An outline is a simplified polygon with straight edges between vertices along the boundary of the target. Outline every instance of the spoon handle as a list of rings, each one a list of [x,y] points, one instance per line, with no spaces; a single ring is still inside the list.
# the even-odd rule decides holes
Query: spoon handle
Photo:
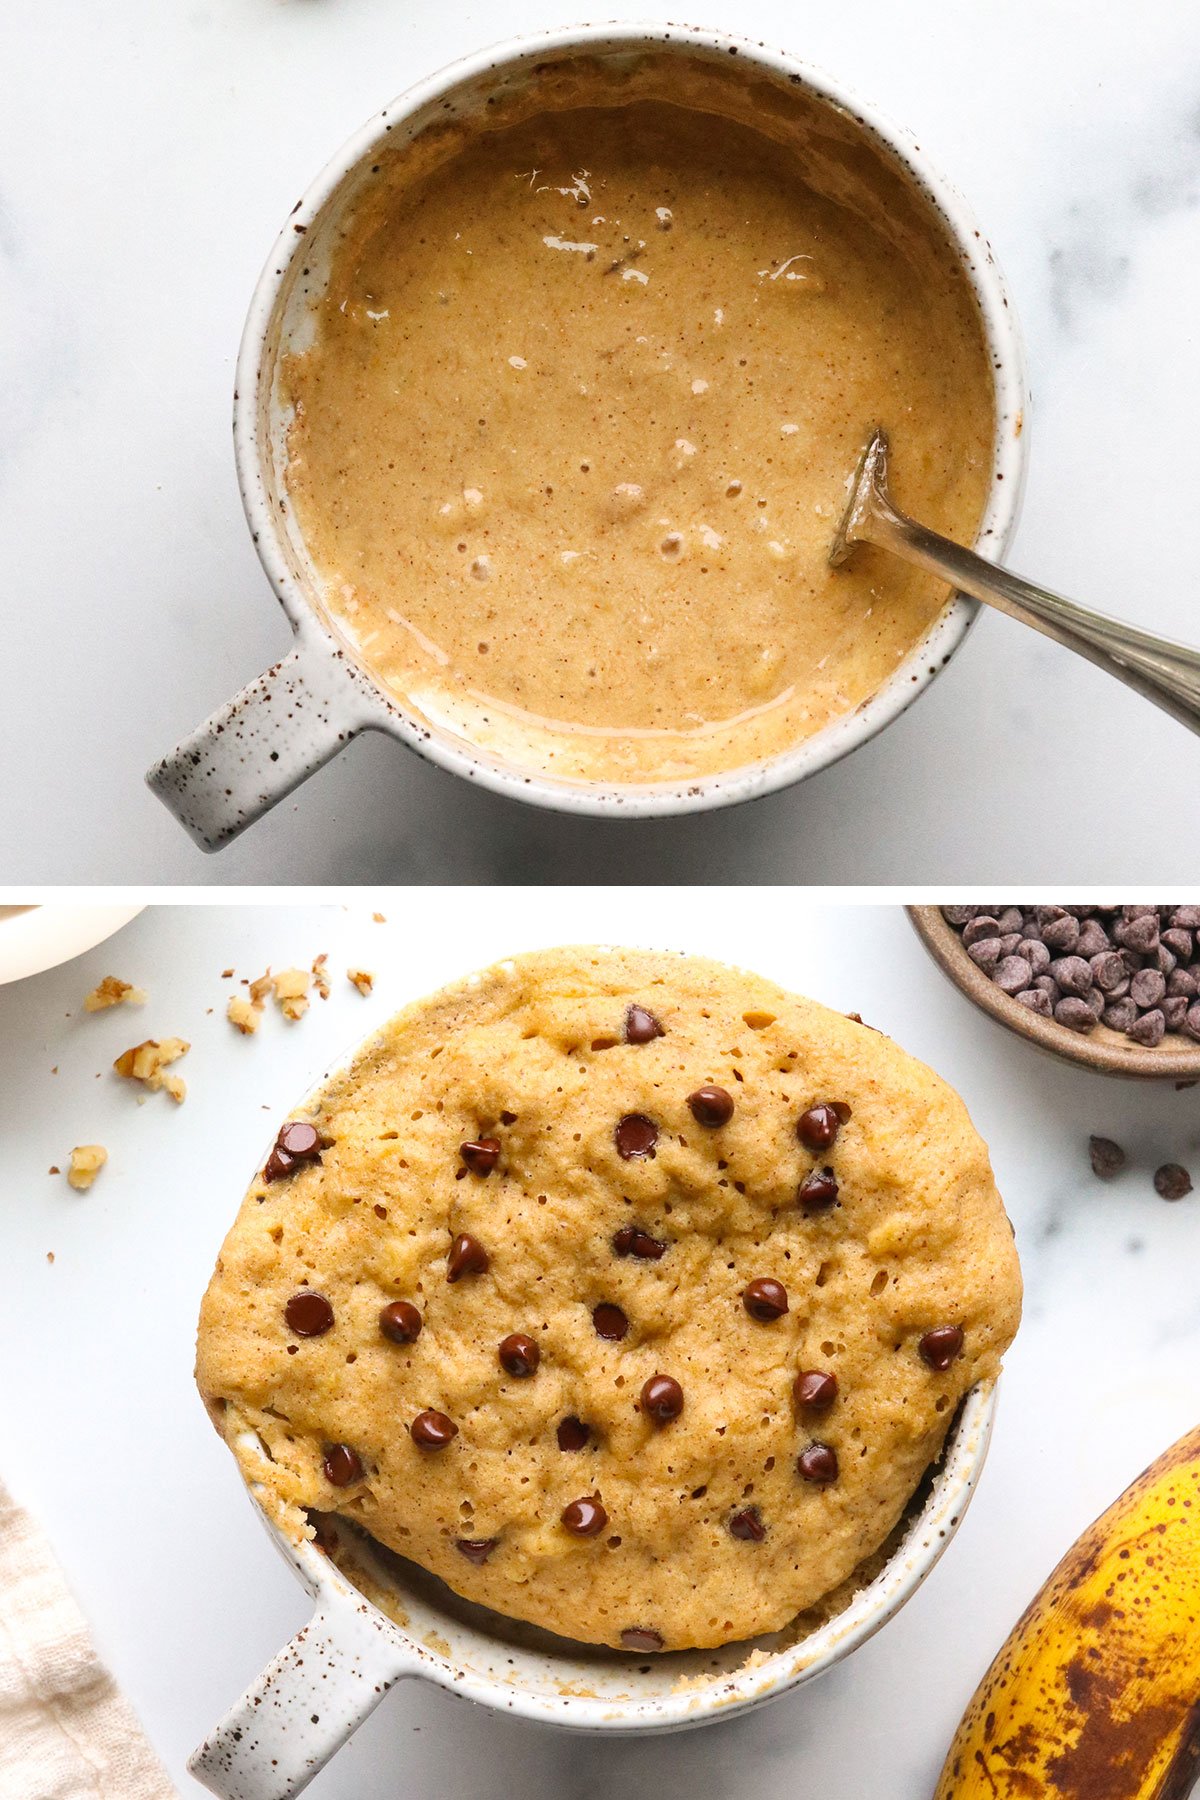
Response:
[[[1094,663],[1144,696],[1194,732],[1200,733],[1200,652],[1085,607],[996,566],[899,512],[875,483],[854,522],[854,536],[877,545],[942,578],[952,586],[1030,626]]]

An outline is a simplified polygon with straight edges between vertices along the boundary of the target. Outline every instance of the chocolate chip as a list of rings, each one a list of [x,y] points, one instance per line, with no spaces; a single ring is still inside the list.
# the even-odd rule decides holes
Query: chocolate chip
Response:
[[[649,1628],[627,1628],[620,1633],[620,1640],[623,1648],[632,1652],[640,1653],[661,1651],[664,1646],[664,1640],[658,1632]]]
[[[598,1336],[609,1341],[618,1342],[624,1339],[628,1330],[628,1318],[621,1308],[611,1303],[600,1303],[592,1310],[593,1325]]]
[[[844,1102],[822,1102],[814,1105],[802,1114],[796,1124],[796,1134],[802,1144],[811,1150],[815,1151],[829,1148],[837,1138],[840,1127],[850,1116],[850,1111]]]
[[[500,1364],[509,1375],[516,1377],[530,1377],[537,1371],[540,1361],[540,1350],[534,1339],[524,1333],[514,1333],[505,1337],[498,1346],[498,1356]]]
[[[1154,1186],[1157,1193],[1164,1199],[1170,1201],[1179,1201],[1192,1191],[1192,1180],[1187,1169],[1177,1164],[1169,1163],[1160,1166],[1154,1173]]]
[[[414,1443],[423,1451],[437,1451],[447,1446],[458,1433],[458,1427],[447,1415],[435,1410],[425,1410],[418,1414],[411,1423],[410,1434]]]
[[[621,1118],[614,1130],[614,1140],[619,1156],[626,1160],[653,1156],[658,1138],[658,1127],[653,1121],[641,1114],[629,1114]]]
[[[495,1168],[500,1154],[501,1146],[499,1140],[489,1137],[474,1141],[463,1142],[460,1147],[460,1155],[467,1168],[477,1175],[486,1176]]]
[[[959,1325],[936,1327],[926,1332],[919,1341],[919,1353],[928,1366],[937,1372],[946,1372],[961,1352],[964,1341],[964,1333]]]
[[[572,1415],[560,1420],[556,1433],[558,1448],[564,1452],[576,1452],[585,1447],[591,1437],[590,1428],[579,1418]]]
[[[1127,1030],[1126,1034],[1130,1040],[1144,1047],[1155,1048],[1160,1044],[1165,1034],[1166,1026],[1165,1017],[1161,1009],[1156,1008],[1143,1014]]]
[[[264,1180],[270,1182],[292,1173],[296,1167],[307,1162],[319,1162],[321,1158],[321,1142],[315,1126],[305,1121],[289,1121],[280,1128],[275,1144],[264,1167]]]
[[[284,1310],[287,1324],[296,1335],[304,1337],[314,1337],[322,1335],[332,1327],[334,1322],[334,1311],[329,1301],[321,1294],[305,1289],[293,1294],[287,1302]]]
[[[688,1096],[687,1103],[697,1123],[708,1128],[718,1128],[728,1123],[734,1112],[734,1102],[732,1096],[720,1086],[706,1085],[699,1088]]]
[[[810,1171],[798,1185],[797,1198],[802,1210],[808,1215],[831,1208],[838,1199],[839,1187],[831,1169],[827,1167]]]
[[[1047,994],[1037,989],[1032,988],[1016,993],[1015,998],[1018,1003],[1041,1016],[1051,1017],[1053,1010],[1051,1002]]]
[[[795,1404],[800,1410],[810,1412],[827,1411],[838,1397],[838,1383],[835,1375],[827,1371],[810,1370],[801,1372],[796,1376],[793,1386]]]
[[[629,1044],[641,1045],[665,1035],[664,1028],[655,1015],[640,1005],[631,1004],[627,1010],[624,1029],[625,1041]]]
[[[742,1297],[745,1310],[753,1319],[764,1323],[773,1322],[789,1311],[788,1295],[783,1284],[773,1278],[763,1277],[751,1280],[743,1291]]]
[[[327,1446],[323,1463],[323,1472],[327,1481],[333,1486],[342,1487],[352,1485],[363,1478],[364,1470],[360,1457],[354,1449],[343,1443]]]
[[[498,1537],[479,1540],[459,1538],[455,1540],[455,1548],[470,1562],[478,1566],[486,1562],[488,1558],[499,1542]]]
[[[639,1227],[628,1225],[622,1227],[615,1233],[612,1241],[614,1249],[619,1256],[630,1256],[645,1260],[660,1260],[668,1247],[666,1243],[656,1239]]]
[[[1024,990],[1032,979],[1034,971],[1030,962],[1016,954],[1004,957],[997,966],[993,976],[994,983],[1006,994],[1014,995]]]
[[[648,1379],[642,1387],[640,1399],[642,1409],[651,1420],[660,1427],[668,1424],[680,1416],[684,1406],[683,1390],[677,1380],[669,1376],[657,1374]]]
[[[998,921],[995,917],[985,914],[977,914],[963,927],[962,934],[964,945],[968,948],[981,941],[990,938],[997,938],[1002,935]]]
[[[969,958],[986,973],[993,972],[1002,959],[1001,941],[997,936],[971,944],[967,951]]]
[[[447,1280],[453,1284],[464,1276],[486,1272],[490,1265],[490,1258],[483,1246],[471,1235],[463,1233],[455,1236],[452,1242],[447,1265]]]
[[[751,1506],[735,1512],[728,1521],[729,1532],[734,1538],[742,1541],[761,1542],[765,1539],[766,1530],[757,1507]]]
[[[574,1535],[584,1537],[596,1536],[603,1531],[608,1522],[607,1512],[599,1501],[585,1496],[572,1502],[562,1509],[561,1521],[565,1528]]]
[[[1159,940],[1159,928],[1157,919],[1152,911],[1135,918],[1123,920],[1113,928],[1113,937],[1117,943],[1130,950],[1140,954],[1148,954],[1157,949]]]
[[[1129,991],[1130,996],[1139,1008],[1149,1009],[1158,1007],[1166,993],[1166,980],[1164,974],[1155,968],[1143,968],[1132,976]]]
[[[1126,1164],[1126,1154],[1122,1147],[1111,1139],[1094,1135],[1089,1138],[1089,1154],[1093,1172],[1101,1179],[1112,1179]]]
[[[1053,1012],[1054,1019],[1060,1024],[1074,1031],[1083,1032],[1091,1030],[1097,1021],[1095,1015],[1085,1001],[1077,997],[1069,996],[1059,1001],[1055,1006]]]
[[[1081,930],[1079,922],[1065,912],[1061,918],[1046,923],[1042,928],[1042,941],[1054,954],[1062,956],[1074,954],[1078,947]]]
[[[836,1481],[839,1471],[838,1458],[835,1450],[829,1445],[814,1440],[801,1452],[797,1460],[797,1471],[804,1480],[820,1485],[828,1485]]]

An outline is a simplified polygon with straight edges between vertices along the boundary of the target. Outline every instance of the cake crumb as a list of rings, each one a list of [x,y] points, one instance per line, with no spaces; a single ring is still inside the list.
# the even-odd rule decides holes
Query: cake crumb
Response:
[[[326,967],[328,960],[327,954],[322,953],[315,958],[312,967],[312,975],[313,983],[322,1000],[328,1000],[331,990]]]
[[[230,1022],[244,1035],[252,1035],[257,1031],[264,1009],[263,1005],[241,995],[232,994],[227,1004],[226,1015]]]
[[[362,995],[367,996],[372,992],[375,978],[374,973],[361,969],[354,968],[347,970],[348,979],[358,990]]]
[[[85,998],[83,1004],[85,1012],[93,1013],[121,1004],[144,1004],[147,998],[145,991],[110,975],[105,977]]]
[[[46,1259],[48,1263],[52,1265],[55,1261],[55,1253],[49,1250],[46,1254]]]
[[[181,1077],[167,1073],[168,1066],[178,1060],[188,1052],[190,1044],[180,1038],[170,1038],[163,1040],[147,1040],[123,1053],[113,1064],[114,1071],[124,1078],[140,1082],[151,1091],[165,1090],[178,1105],[186,1097],[186,1086]]]
[[[385,915],[380,912],[374,912],[372,916],[374,922],[381,923],[385,923],[386,921]]]
[[[99,1171],[107,1161],[107,1149],[99,1144],[76,1146],[71,1153],[67,1177],[70,1187],[83,1192],[89,1189]]]

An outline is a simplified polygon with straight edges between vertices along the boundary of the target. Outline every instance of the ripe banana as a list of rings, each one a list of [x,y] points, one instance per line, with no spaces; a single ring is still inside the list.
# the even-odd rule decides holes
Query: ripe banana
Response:
[[[957,1731],[934,1800],[1185,1800],[1200,1777],[1200,1432],[1199,1428],[1184,1436],[1142,1474],[1070,1549],[1015,1627],[981,1683]]]

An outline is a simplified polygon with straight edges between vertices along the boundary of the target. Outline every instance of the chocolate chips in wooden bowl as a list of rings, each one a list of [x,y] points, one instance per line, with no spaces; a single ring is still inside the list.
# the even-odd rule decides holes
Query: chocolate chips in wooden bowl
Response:
[[[970,999],[1010,1029],[1056,1055],[1097,1072],[1188,1083],[1200,1080],[1200,904],[1101,906],[999,904],[908,908],[910,918],[933,959]]]

